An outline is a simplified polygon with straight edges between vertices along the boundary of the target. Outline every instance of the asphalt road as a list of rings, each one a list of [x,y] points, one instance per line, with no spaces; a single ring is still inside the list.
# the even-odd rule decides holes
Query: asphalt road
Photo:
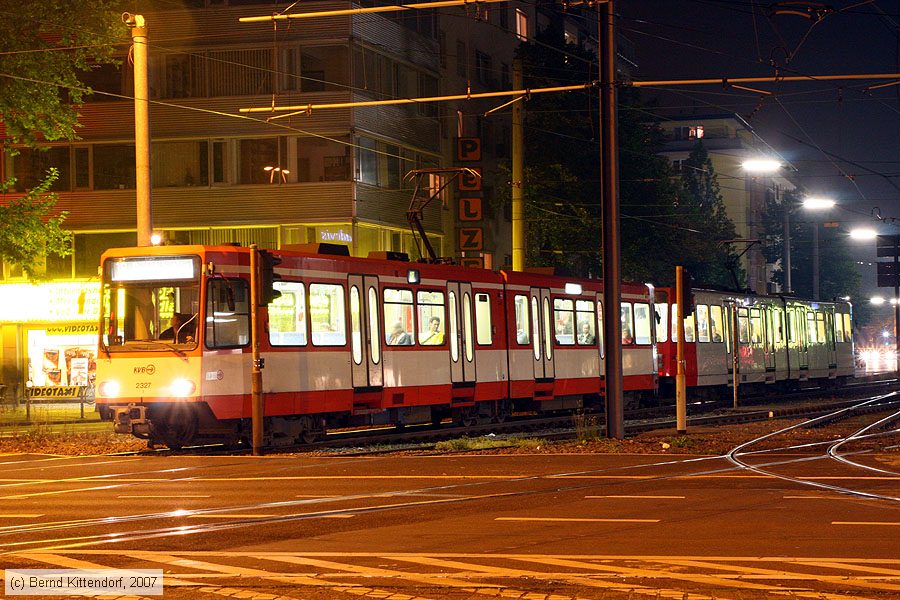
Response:
[[[868,471],[812,455],[767,453],[745,457],[748,463],[803,480],[800,484],[737,468],[723,458],[652,455],[540,455],[388,456],[355,458],[278,456],[260,457],[62,457],[31,455],[0,455],[0,564],[5,568],[158,568],[166,571],[165,598],[250,598],[256,600],[383,598],[394,600],[491,597],[563,600],[567,598],[764,598],[775,594],[801,598],[900,598],[900,500],[900,459],[898,453],[853,457],[886,472]],[[865,499],[832,488],[869,492],[884,499]]]

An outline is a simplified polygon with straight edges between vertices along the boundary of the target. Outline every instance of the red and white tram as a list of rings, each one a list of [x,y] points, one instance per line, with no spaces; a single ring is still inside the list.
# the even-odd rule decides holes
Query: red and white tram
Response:
[[[764,296],[705,290],[693,290],[694,308],[685,321],[685,375],[690,394],[701,397],[733,384],[733,351],[738,351],[738,385],[751,385],[758,393],[771,386],[783,389],[800,387],[808,382],[841,384],[854,375],[854,365],[851,320],[852,311],[849,302],[815,302],[780,296]],[[677,329],[675,325],[676,305],[670,303],[675,290],[665,288],[657,290],[657,345],[660,355],[660,384],[665,396],[672,393],[677,366],[676,359]]]
[[[465,424],[504,419],[514,410],[562,410],[599,403],[604,393],[601,282],[525,273],[507,273],[450,266],[316,253],[303,249],[277,251],[281,261],[274,286],[281,296],[260,308],[258,337],[264,365],[263,388],[267,443],[311,441],[329,426],[387,423],[402,424],[438,422],[448,417]],[[110,250],[102,256],[101,340],[97,372],[97,403],[114,416],[116,429],[177,447],[201,438],[234,441],[249,436],[251,364],[250,249],[231,246],[172,246]],[[625,390],[636,396],[655,393],[657,375],[652,285],[624,284],[622,302]]]

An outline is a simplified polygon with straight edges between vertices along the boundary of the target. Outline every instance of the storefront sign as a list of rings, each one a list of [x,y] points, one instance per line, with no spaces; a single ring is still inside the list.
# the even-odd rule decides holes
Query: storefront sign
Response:
[[[57,282],[34,284],[0,284],[0,322],[22,323],[35,322],[64,322],[81,321],[98,322],[99,316],[100,284],[96,281],[89,282]]]
[[[36,386],[26,388],[27,396],[31,398],[77,399],[81,398],[84,394],[86,386]]]
[[[318,237],[320,242],[341,243],[352,243],[353,240],[352,233],[341,228],[335,229],[317,228]]]

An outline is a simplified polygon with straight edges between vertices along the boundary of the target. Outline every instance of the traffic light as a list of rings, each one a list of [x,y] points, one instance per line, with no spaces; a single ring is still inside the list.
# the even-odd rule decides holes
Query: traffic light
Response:
[[[683,268],[681,297],[677,300],[682,307],[682,313],[686,319],[693,311],[694,307],[693,302],[692,279],[689,271],[685,268]]]
[[[281,296],[281,292],[274,288],[275,283],[282,278],[274,272],[274,267],[282,262],[281,257],[277,256],[266,250],[259,250],[259,257],[260,260],[259,265],[259,300],[260,304],[266,305],[270,303]]]

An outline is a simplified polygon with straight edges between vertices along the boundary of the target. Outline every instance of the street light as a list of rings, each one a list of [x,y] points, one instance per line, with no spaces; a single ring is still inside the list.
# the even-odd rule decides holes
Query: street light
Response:
[[[866,228],[854,228],[849,233],[850,237],[856,240],[873,240],[877,237],[878,233],[874,229]]]
[[[870,298],[870,303],[874,305],[882,305],[885,303],[885,299],[883,297],[879,296],[875,296]]]
[[[819,223],[815,219],[812,224],[813,232],[813,274],[812,291],[814,300],[819,300],[819,278],[820,272],[819,268],[820,264],[819,255]],[[833,208],[836,204],[834,200],[828,198],[818,197],[808,197],[803,200],[802,205],[805,209],[816,211],[828,210]]]
[[[783,227],[783,252],[782,265],[784,276],[784,285],[786,293],[791,293],[792,286],[791,277],[791,262],[789,210],[785,199],[782,197],[782,206],[784,214]],[[778,160],[762,158],[760,159],[749,159],[742,162],[741,167],[745,172],[753,174],[773,174],[779,171],[782,165]],[[774,188],[776,200],[778,199],[778,188],[776,184]]]

